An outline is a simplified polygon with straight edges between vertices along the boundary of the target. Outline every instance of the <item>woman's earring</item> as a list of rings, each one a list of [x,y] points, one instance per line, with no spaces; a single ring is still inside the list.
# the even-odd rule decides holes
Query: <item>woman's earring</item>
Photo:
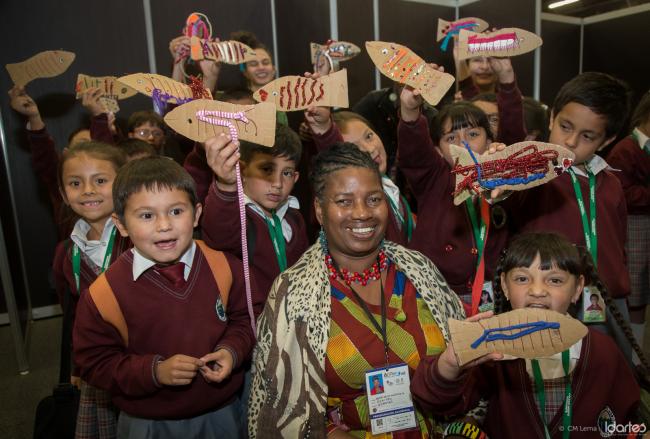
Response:
[[[319,241],[322,249],[325,254],[329,253],[328,252],[328,246],[327,239],[326,235],[322,226],[319,232]]]

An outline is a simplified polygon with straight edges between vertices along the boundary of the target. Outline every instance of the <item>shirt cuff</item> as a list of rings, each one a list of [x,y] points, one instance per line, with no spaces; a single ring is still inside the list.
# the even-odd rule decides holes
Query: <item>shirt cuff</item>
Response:
[[[234,370],[239,366],[238,359],[239,361],[238,356],[235,350],[232,348],[228,346],[223,344],[218,344],[214,350],[215,352],[221,349],[227,350],[232,356],[233,360],[233,370]]]
[[[165,360],[164,359],[163,357],[159,355],[155,355],[152,361],[152,378],[154,385],[158,388],[162,388],[163,386],[164,385],[160,384],[157,378],[156,373],[157,368],[158,364]]]

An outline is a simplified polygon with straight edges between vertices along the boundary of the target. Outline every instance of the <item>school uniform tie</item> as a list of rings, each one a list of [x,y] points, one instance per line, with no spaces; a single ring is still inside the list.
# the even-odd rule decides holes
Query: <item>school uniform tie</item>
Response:
[[[175,288],[179,288],[185,285],[185,280],[184,276],[185,264],[180,262],[166,266],[158,265],[155,266],[155,271],[157,272],[171,283]]]

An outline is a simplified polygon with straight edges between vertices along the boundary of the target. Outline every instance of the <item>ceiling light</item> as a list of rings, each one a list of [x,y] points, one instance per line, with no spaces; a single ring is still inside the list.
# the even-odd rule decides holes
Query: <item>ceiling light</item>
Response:
[[[560,1],[554,2],[549,4],[548,7],[550,9],[554,9],[560,7],[577,2],[579,0],[562,0]]]

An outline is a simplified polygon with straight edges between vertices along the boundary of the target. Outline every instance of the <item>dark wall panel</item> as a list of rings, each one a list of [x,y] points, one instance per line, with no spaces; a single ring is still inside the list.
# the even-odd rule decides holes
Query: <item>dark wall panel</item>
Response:
[[[503,28],[506,27],[518,27],[533,32],[535,31],[535,0],[482,0],[467,5],[460,8],[460,17],[478,17],[487,21],[491,27]],[[528,96],[532,96],[533,92],[534,62],[534,51],[511,59],[517,78],[519,87],[524,95]]]
[[[542,20],[542,37],[544,41],[541,55],[540,100],[550,106],[562,85],[579,73],[580,33],[580,26],[573,24],[554,22]]]
[[[122,0],[113,2],[89,2],[81,0],[71,0],[64,2],[47,2],[32,0],[6,0],[0,3],[0,27],[2,31],[3,49],[2,64],[21,61],[42,50],[63,49],[75,52],[77,56],[69,70],[59,77],[35,80],[27,86],[27,91],[38,103],[48,129],[60,147],[65,146],[68,134],[79,126],[83,111],[74,98],[74,86],[77,74],[106,75],[141,71],[147,69],[147,58],[142,3]],[[0,77],[0,92],[6,97],[1,100],[1,109],[8,148],[12,182],[16,192],[20,238],[25,252],[32,306],[46,305],[56,301],[48,286],[48,274],[57,237],[52,218],[50,205],[33,171],[24,137],[25,121],[10,109],[5,93],[13,84],[3,68]],[[123,114],[150,104],[144,99],[133,98],[121,103]],[[12,212],[7,197],[3,197],[0,208],[7,213]],[[7,239],[16,240],[16,232],[7,234]],[[19,276],[14,279],[15,283],[21,282],[21,273],[13,273]],[[18,254],[12,251],[11,257],[18,261]],[[10,225],[3,223],[5,230],[12,230]],[[1,189],[6,193],[7,188],[4,184]],[[8,245],[15,248],[15,242]]]

